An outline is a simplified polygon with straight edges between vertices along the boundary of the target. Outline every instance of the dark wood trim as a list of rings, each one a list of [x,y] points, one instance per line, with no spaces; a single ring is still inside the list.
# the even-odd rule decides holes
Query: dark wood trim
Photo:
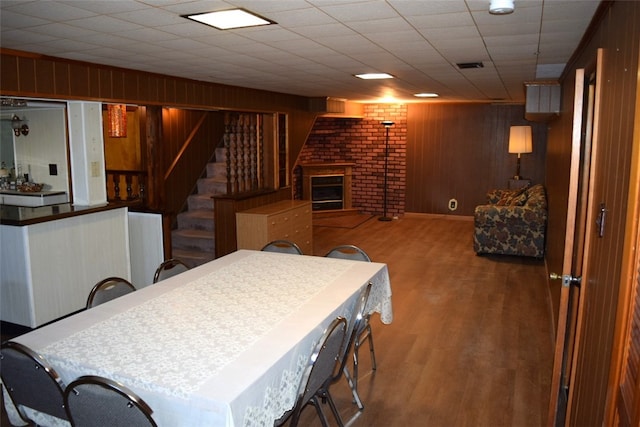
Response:
[[[25,226],[67,218],[126,207],[131,208],[138,207],[142,204],[138,201],[128,202],[123,201],[97,206],[76,206],[68,203],[36,207],[24,207],[8,205],[0,205],[0,224],[14,226]]]

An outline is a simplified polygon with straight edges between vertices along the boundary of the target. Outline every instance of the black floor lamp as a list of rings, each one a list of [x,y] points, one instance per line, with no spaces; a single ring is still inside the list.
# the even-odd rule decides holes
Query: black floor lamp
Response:
[[[380,123],[385,127],[386,132],[385,149],[384,177],[383,198],[383,216],[379,217],[379,221],[390,221],[393,219],[387,216],[387,189],[388,169],[389,147],[389,129],[394,125],[394,121],[385,120]]]

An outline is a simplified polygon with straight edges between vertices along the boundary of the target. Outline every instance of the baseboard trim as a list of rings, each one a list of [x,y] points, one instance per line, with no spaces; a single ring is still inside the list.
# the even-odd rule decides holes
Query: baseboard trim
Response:
[[[443,219],[454,220],[469,221],[473,221],[475,217],[471,216],[454,215],[442,214],[418,213],[409,212],[405,212],[404,217],[409,218],[411,217],[416,218],[420,218]]]

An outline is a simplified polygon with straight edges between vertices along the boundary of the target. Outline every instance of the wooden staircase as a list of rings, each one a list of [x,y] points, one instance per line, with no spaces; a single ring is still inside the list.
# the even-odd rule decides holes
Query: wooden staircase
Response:
[[[227,185],[226,181],[226,159],[224,147],[218,147],[215,152],[215,161],[207,164],[205,177],[199,179],[197,183],[197,192],[189,196],[186,210],[177,215],[177,228],[172,231],[172,256],[181,260],[191,267],[200,265],[214,259],[215,255],[214,212],[214,206],[213,195],[226,194]]]

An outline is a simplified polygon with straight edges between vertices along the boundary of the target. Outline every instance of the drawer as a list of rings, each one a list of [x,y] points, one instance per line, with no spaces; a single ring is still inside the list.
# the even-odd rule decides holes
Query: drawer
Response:
[[[305,254],[312,254],[312,214],[311,203],[306,201],[298,201],[293,203],[289,201],[268,205],[237,213],[237,234],[238,248],[259,249],[270,241],[281,239],[293,241],[301,247]]]
[[[279,235],[285,233],[291,233],[294,228],[292,225],[292,223],[287,220],[287,221],[274,222],[270,221],[267,227],[267,235],[271,236],[275,234],[275,235]]]
[[[285,212],[285,213],[270,215],[267,220],[269,228],[270,227],[275,226],[279,224],[285,224],[291,222],[292,217],[293,217],[291,212]]]

